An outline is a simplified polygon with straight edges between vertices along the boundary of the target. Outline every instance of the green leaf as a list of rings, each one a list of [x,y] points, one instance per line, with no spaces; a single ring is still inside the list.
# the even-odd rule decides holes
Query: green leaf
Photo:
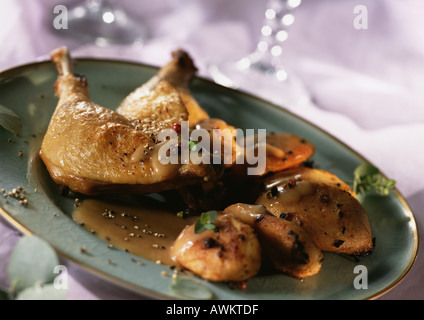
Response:
[[[206,231],[206,229],[200,219],[198,219],[195,224],[194,230],[196,234],[201,233],[205,231]]]
[[[180,137],[178,137],[178,139],[180,142],[182,147],[186,147],[188,142],[189,151],[196,151],[197,149],[197,145],[200,141],[191,140],[187,141],[188,140],[183,139]]]
[[[13,111],[9,109],[2,105],[0,105],[0,125],[5,129],[10,132],[15,134],[19,134],[22,128],[22,122],[20,117]]]
[[[218,215],[218,212],[216,211],[209,211],[206,213],[209,217],[209,218],[208,222],[213,224],[215,221]]]
[[[190,140],[189,143],[189,147],[190,151],[196,151],[197,149],[197,143],[198,145],[199,141],[194,141]]]
[[[211,230],[215,228],[215,225],[213,224],[208,223],[204,225],[205,228],[209,230]]]
[[[68,290],[64,289],[59,289],[55,288],[53,284],[43,285],[37,284],[33,286],[28,288],[27,288],[22,291],[17,295],[16,300],[65,300],[68,292]]]
[[[200,219],[202,223],[203,225],[204,223],[204,225],[209,223],[214,220],[212,215],[212,217],[211,218],[211,213],[209,212],[203,212],[200,217]]]
[[[195,233],[199,233],[203,232],[207,230],[211,230],[215,228],[215,221],[218,215],[218,211],[209,211],[201,214],[200,218],[196,221],[195,226]]]
[[[174,292],[183,297],[190,299],[209,300],[213,298],[213,294],[211,290],[199,282],[194,280],[190,278],[182,278],[178,277],[171,283],[171,288]]]
[[[380,173],[379,169],[374,166],[370,164],[364,164],[357,167],[354,172],[353,191],[357,194],[363,194],[369,192],[374,191],[378,194],[383,195],[388,195],[390,190],[394,189],[396,184],[395,180],[386,178]]]
[[[360,177],[373,175],[378,174],[380,173],[379,169],[374,166],[370,164],[362,164],[355,169],[354,174],[355,177]]]
[[[60,263],[55,252],[49,244],[43,240],[35,236],[25,236],[20,239],[12,252],[7,271],[11,285],[11,291],[17,293],[29,287],[33,286],[37,283],[41,283],[45,284],[53,282],[55,277],[54,268]]]

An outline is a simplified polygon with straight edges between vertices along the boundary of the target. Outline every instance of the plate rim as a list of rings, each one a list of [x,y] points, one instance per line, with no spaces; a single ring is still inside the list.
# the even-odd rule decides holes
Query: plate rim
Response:
[[[256,100],[269,106],[276,110],[287,114],[306,124],[331,139],[351,153],[366,163],[372,164],[372,162],[335,136],[319,126],[300,116],[292,112],[285,107],[255,95],[242,89],[235,89],[221,85],[206,77],[195,75],[191,81],[200,81],[210,86],[214,86],[228,92],[243,95],[248,98]],[[74,263],[86,271],[102,279],[110,282],[116,285],[139,294],[146,295],[148,299],[161,299],[166,300],[179,298],[172,296],[149,289],[141,287],[84,263],[60,250],[50,243],[59,256]],[[402,282],[411,270],[417,259],[419,246],[419,232],[414,213],[405,198],[397,188],[392,191],[398,199],[413,224],[411,227],[414,242],[412,254],[407,266],[399,276],[384,288],[368,297],[362,300],[373,300],[378,298],[390,291]],[[87,63],[104,63],[119,64],[150,69],[155,72],[161,67],[146,63],[122,59],[78,56],[72,59],[74,63],[82,62]],[[4,79],[8,79],[8,74],[13,73],[15,74],[27,69],[33,69],[45,65],[51,64],[51,60],[45,58],[44,60],[17,65],[6,69],[0,70],[0,85]],[[15,219],[4,208],[0,206],[0,216],[13,227],[25,235],[35,235],[32,231]],[[387,178],[387,176],[382,172],[380,173]]]

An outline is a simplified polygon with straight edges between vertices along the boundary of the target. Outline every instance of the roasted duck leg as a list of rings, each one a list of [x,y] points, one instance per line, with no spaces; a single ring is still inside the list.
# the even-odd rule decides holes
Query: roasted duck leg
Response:
[[[155,87],[151,100],[154,106],[161,105],[157,101],[167,100],[168,113],[161,113],[153,107],[138,121],[133,121],[114,111],[101,107],[90,100],[86,78],[72,74],[71,62],[68,49],[64,47],[52,52],[51,57],[60,74],[54,87],[59,101],[48,128],[41,147],[40,155],[53,179],[57,184],[68,186],[72,191],[88,194],[134,192],[148,193],[179,188],[188,185],[202,183],[204,179],[210,181],[218,177],[222,172],[221,167],[205,164],[194,165],[190,162],[183,164],[162,164],[158,155],[163,142],[158,140],[158,133],[163,129],[171,129],[174,124],[188,119],[188,113],[176,89],[166,82],[161,82]]]

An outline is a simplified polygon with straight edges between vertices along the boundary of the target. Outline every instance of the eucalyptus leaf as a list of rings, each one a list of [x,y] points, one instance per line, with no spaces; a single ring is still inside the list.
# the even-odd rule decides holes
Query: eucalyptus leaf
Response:
[[[19,134],[22,129],[22,122],[20,117],[13,111],[0,104],[0,126],[1,126],[8,131],[15,134]]]
[[[48,243],[36,236],[23,236],[18,242],[12,252],[7,271],[13,292],[17,293],[26,288],[34,286],[37,283],[41,283],[45,284],[53,282],[56,275],[53,270],[59,263],[56,253]]]
[[[178,278],[171,284],[171,289],[180,296],[190,299],[209,300],[213,298],[213,292],[203,284],[190,278]]]
[[[59,289],[55,288],[53,284],[43,285],[37,284],[33,286],[28,288],[27,288],[22,291],[17,295],[16,300],[65,300],[68,292],[68,290],[64,289]]]

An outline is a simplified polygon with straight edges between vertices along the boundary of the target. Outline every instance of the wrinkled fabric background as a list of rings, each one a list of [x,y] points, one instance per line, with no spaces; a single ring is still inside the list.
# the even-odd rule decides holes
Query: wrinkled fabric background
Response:
[[[303,82],[313,98],[302,106],[283,106],[331,133],[379,167],[385,175],[396,180],[398,189],[413,210],[419,229],[424,225],[424,43],[423,0],[305,0],[295,13],[295,23],[289,28],[289,37],[283,49],[283,61]],[[53,0],[2,0],[0,4],[0,70],[31,62],[47,59],[51,50],[62,45],[69,46],[74,57],[94,57],[123,59],[160,66],[168,61],[170,52],[178,48],[184,48],[194,57],[200,76],[209,77],[207,65],[216,61],[233,60],[254,51],[263,21],[266,1],[244,0],[197,0],[119,1],[120,5],[134,17],[144,22],[149,32],[149,37],[143,46],[125,46],[101,47],[64,37],[52,28],[54,18],[53,7],[59,3],[70,7],[79,1]],[[137,299],[142,297],[94,277],[71,263],[66,262],[68,267],[70,279],[68,299]],[[417,261],[405,279],[379,299],[424,299],[424,274],[418,270],[424,268],[424,261],[420,251]],[[7,285],[6,268],[9,255],[20,234],[0,218],[0,285]],[[368,29],[357,30],[354,26],[354,8],[358,5],[366,6],[368,13]],[[253,84],[240,88],[261,97],[261,91]],[[271,100],[275,97],[265,96]]]

